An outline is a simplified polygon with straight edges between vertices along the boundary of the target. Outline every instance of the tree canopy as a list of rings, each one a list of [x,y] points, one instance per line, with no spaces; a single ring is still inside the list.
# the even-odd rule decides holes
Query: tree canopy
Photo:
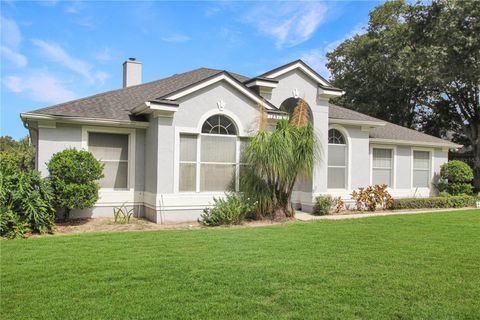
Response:
[[[346,94],[339,98],[335,102],[356,110],[405,126],[418,129],[442,137],[451,137],[455,140],[469,145],[473,148],[474,159],[475,187],[480,190],[480,4],[474,1],[434,1],[430,3],[407,3],[403,1],[390,1],[374,9],[370,14],[369,22],[365,33],[346,40],[333,51],[327,54],[328,62],[327,66],[331,71],[334,85],[345,90]]]

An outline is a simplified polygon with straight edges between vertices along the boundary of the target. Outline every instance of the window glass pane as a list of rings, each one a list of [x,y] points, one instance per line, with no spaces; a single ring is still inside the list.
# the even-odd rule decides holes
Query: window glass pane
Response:
[[[128,160],[128,135],[124,134],[120,134],[100,133],[89,132],[88,137],[88,149],[97,159],[104,160]]]
[[[180,173],[179,182],[179,191],[196,191],[196,164],[194,163],[181,163],[179,168],[180,170],[179,175]]]
[[[331,166],[345,166],[346,164],[346,146],[344,145],[329,145],[328,148],[328,165]]]
[[[413,186],[414,188],[419,187],[423,188],[423,187],[427,188],[429,187],[430,177],[430,171],[428,170],[414,170],[413,173]]]
[[[372,183],[375,185],[379,185],[386,184],[386,185],[391,187],[392,185],[392,177],[391,179],[392,174],[392,170],[390,169],[373,169],[372,172]]]
[[[98,182],[102,188],[123,188],[121,189],[127,188],[128,174],[128,162],[103,162],[105,166],[103,170],[104,177]]]
[[[235,165],[206,164],[201,164],[201,172],[200,191],[225,191],[235,186]]]
[[[337,189],[335,188],[342,189],[346,188],[346,168],[328,168],[328,178],[327,187]]]
[[[392,168],[392,150],[390,149],[373,149],[373,168]]]
[[[335,129],[330,129],[328,133],[328,143],[333,144],[345,144],[345,139],[342,133],[339,131]]]
[[[413,167],[417,169],[429,169],[430,167],[430,153],[427,151],[414,151],[414,160]]]
[[[210,136],[202,135],[201,140],[201,162],[223,162],[236,163],[236,137],[220,136]]]
[[[228,118],[222,115],[215,115],[208,118],[204,123],[202,127],[202,133],[217,134],[232,135],[236,135],[236,128],[233,122]]]
[[[195,162],[196,161],[197,153],[197,136],[193,135],[189,135],[181,134],[180,137],[180,161],[191,161]]]

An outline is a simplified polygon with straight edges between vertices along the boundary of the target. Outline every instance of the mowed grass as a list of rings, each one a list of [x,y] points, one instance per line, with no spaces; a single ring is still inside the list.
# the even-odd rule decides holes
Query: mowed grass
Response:
[[[457,212],[367,218],[354,220],[301,222],[266,227],[85,234],[66,236],[54,236],[1,242],[1,319],[208,319],[413,319],[478,319],[480,315],[480,210],[466,210]]]

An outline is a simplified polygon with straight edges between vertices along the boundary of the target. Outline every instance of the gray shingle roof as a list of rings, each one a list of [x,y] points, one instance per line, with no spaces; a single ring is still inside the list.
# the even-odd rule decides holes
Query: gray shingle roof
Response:
[[[118,120],[144,120],[131,115],[131,110],[146,101],[161,100],[164,96],[226,71],[214,69],[200,68],[159,80],[125,88],[109,91],[80,99],[32,111],[31,113],[59,116],[92,118]],[[385,123],[385,126],[372,129],[370,133],[370,138],[399,140],[439,144],[451,144],[450,142],[375,118],[349,109],[334,105],[330,105],[329,118],[334,119],[365,121]],[[240,82],[245,82],[250,78],[231,72],[227,72]]]
[[[411,129],[388,122],[342,107],[334,105],[330,105],[329,112],[329,118],[334,119],[354,120],[363,121],[369,121],[382,123],[386,124],[382,127],[378,127],[370,129],[370,138],[379,139],[410,141],[414,144],[416,142],[439,144],[452,144],[451,142]]]
[[[410,141],[413,145],[416,142],[438,144],[453,145],[453,143],[449,141],[438,138],[415,130],[404,127],[388,122],[387,121],[385,126],[371,129],[370,134],[370,138],[394,140]]]
[[[177,74],[167,78],[121,89],[109,91],[84,98],[32,111],[32,113],[44,114],[60,116],[81,117],[120,120],[133,120],[130,111],[144,102],[156,99],[220,73],[225,71],[205,68],[200,68],[185,73]],[[233,77],[242,82],[248,79],[248,78],[238,74],[230,73]]]
[[[346,108],[330,104],[329,111],[329,118],[335,119],[350,120],[365,121],[369,121],[383,123],[386,121],[381,120],[353,110]]]

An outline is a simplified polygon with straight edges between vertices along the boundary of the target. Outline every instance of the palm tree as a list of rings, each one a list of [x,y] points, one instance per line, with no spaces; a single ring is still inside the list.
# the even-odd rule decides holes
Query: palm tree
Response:
[[[243,160],[245,164],[241,178],[241,189],[248,198],[253,199],[257,202],[257,218],[269,216],[276,220],[293,217],[295,213],[291,200],[292,193],[296,182],[299,175],[311,176],[315,159],[318,151],[317,142],[311,122],[310,123],[308,105],[300,98],[299,102],[294,110],[290,120],[280,120],[277,124],[276,129],[268,132],[264,105],[260,105],[259,131],[250,141],[243,154]]]

